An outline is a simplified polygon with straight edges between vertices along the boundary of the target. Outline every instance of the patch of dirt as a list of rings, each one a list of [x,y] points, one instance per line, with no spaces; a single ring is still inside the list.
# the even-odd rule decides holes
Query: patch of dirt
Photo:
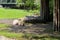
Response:
[[[11,26],[14,19],[0,19],[0,23],[7,24],[11,24]]]

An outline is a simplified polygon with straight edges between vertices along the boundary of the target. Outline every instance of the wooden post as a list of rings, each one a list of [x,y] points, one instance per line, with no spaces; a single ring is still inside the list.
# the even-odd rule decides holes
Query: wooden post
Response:
[[[49,7],[49,0],[41,0],[41,15],[44,21],[46,22],[50,21],[50,17],[49,19],[50,16]]]
[[[54,27],[54,31],[55,31],[59,32],[60,30],[60,17],[59,19],[60,15],[60,3],[59,5],[60,0],[54,0],[54,15],[53,13],[54,19],[53,18]]]

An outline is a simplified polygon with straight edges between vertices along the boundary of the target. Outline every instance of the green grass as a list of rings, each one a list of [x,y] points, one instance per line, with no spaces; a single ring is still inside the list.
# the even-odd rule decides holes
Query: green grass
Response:
[[[60,40],[60,37],[51,36],[47,34],[36,35],[34,34],[26,34],[25,37],[29,39],[30,38],[32,37],[32,39],[41,40]]]
[[[3,28],[8,28],[9,25],[5,24],[0,24],[0,29]]]
[[[23,39],[25,40],[23,36],[25,35],[22,33],[12,33],[4,31],[2,31],[4,32],[0,31],[0,35],[6,36],[6,37],[10,38],[14,38],[18,39],[18,40],[22,38]],[[34,34],[33,36],[35,36],[35,38],[32,37],[32,39],[39,40],[60,40],[60,38],[52,37],[48,36],[50,37],[42,37],[38,38],[39,36],[36,37]],[[29,40],[29,36],[31,37],[32,35],[29,34],[29,35],[26,36],[28,36],[27,39],[28,40]]]
[[[25,40],[24,37],[28,39],[26,40],[29,40],[30,36],[31,37],[37,40],[39,39],[40,40],[59,40],[60,38],[52,37],[47,34],[38,35],[26,33],[27,34],[22,33],[18,33],[10,32],[7,30],[0,30],[0,35],[5,36],[9,38],[15,38],[19,40],[22,39],[20,40]],[[9,26],[10,25],[4,24],[0,24],[0,28],[8,28]]]
[[[33,14],[31,13],[38,12],[38,10],[35,10],[31,11],[33,10],[28,11],[19,9],[12,9],[4,8],[0,8],[0,19],[5,19],[9,18],[7,19],[12,18],[18,18],[23,17],[30,14],[31,15]]]
[[[10,32],[12,33],[5,31],[0,31],[0,35],[5,36],[9,38],[20,38],[25,34],[21,33],[14,33]]]
[[[10,9],[0,8],[0,19],[7,18],[18,18],[23,17],[29,14],[30,14],[30,13],[24,10],[14,9]]]
[[[25,38],[28,40],[30,40],[28,39],[32,36],[32,39],[39,40],[60,40],[60,38],[53,37],[49,36],[44,36],[40,35],[38,36],[34,35],[30,34],[26,35],[23,33],[12,33],[4,31],[2,31],[4,32],[0,31],[0,35],[1,35],[5,36],[9,38],[14,38],[18,39],[18,40],[22,38],[23,39],[25,40],[23,36],[25,35]],[[33,37],[33,35],[35,37],[34,39]],[[27,39],[26,37],[27,35]],[[42,37],[41,38],[41,36],[42,36]]]
[[[59,40],[59,38],[53,38],[49,37],[51,38],[43,38],[39,40]]]
[[[30,39],[28,38],[32,37],[32,39],[35,38],[33,39],[40,40],[60,40],[60,38],[58,36],[57,38],[55,37],[50,36],[47,34],[38,35],[26,33],[27,34],[22,33],[18,33],[10,32],[7,30],[0,30],[0,35],[5,36],[9,38],[15,38],[19,40],[22,39],[20,40],[25,40],[24,37],[28,40]],[[0,24],[0,29],[3,28],[8,28],[10,26],[6,24]]]
[[[0,35],[5,36],[11,38],[19,38],[23,36],[24,34],[23,33],[19,33],[9,32],[8,30],[4,30],[4,28],[8,28],[10,26],[6,24],[0,24],[0,29],[3,28],[3,30],[0,30]]]

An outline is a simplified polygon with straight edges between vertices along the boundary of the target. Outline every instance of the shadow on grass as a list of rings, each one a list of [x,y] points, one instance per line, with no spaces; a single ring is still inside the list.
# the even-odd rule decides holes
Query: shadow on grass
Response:
[[[53,27],[51,23],[48,23],[48,24],[26,24],[25,26],[16,26],[16,25],[14,26],[13,25],[10,25],[10,26],[9,25],[7,29],[0,30],[0,31],[4,31],[2,33],[5,33],[4,36],[6,33],[5,31],[7,31],[7,33],[10,33],[11,34],[12,33],[12,35],[10,37],[13,35],[13,33],[22,33],[25,34],[22,36],[22,38],[25,38],[29,40],[34,40],[35,39],[35,40],[60,40],[60,37],[56,37],[56,36],[50,36],[50,35],[47,35],[50,34],[50,32],[52,32],[52,28]],[[17,34],[17,35],[15,34],[17,36],[19,37],[18,35],[20,35],[20,34]],[[48,33],[48,34],[45,33]],[[11,32],[11,33],[10,32]],[[13,37],[14,37],[14,36]]]
[[[53,24],[50,23],[46,24],[27,24],[29,23],[25,24],[25,26],[21,26],[15,25],[16,26],[11,25],[7,30],[10,32],[21,33],[21,32],[24,33],[29,33],[38,34],[51,33],[53,32]]]

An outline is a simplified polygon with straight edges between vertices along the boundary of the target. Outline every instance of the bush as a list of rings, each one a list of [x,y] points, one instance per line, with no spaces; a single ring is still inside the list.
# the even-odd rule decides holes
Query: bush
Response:
[[[35,0],[17,0],[17,5],[16,6],[20,8],[29,10],[30,9],[39,9],[40,8],[40,4],[37,5],[35,4],[34,3]],[[21,3],[22,3],[22,4],[18,4]],[[25,4],[23,4],[23,3],[24,3]]]

